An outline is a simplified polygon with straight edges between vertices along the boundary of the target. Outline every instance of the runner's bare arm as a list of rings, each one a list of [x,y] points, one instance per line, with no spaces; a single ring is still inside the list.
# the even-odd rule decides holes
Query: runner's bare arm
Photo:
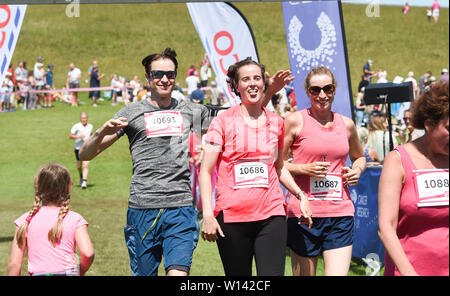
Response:
[[[264,99],[262,105],[266,106],[270,100],[273,94],[277,93],[279,91],[289,83],[293,81],[296,78],[290,74],[292,74],[290,70],[278,70],[271,78],[269,73],[267,71],[264,75],[266,76],[266,80],[268,81],[268,86],[264,94]]]
[[[83,145],[79,153],[80,159],[84,161],[91,160],[96,156],[113,144],[119,137],[116,133],[121,129],[128,125],[127,119],[123,117],[116,119],[111,119],[109,120],[91,136],[88,139]]]

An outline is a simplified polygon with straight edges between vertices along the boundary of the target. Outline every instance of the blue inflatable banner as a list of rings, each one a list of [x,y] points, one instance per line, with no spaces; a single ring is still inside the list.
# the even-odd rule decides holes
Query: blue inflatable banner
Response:
[[[294,84],[295,97],[298,110],[304,109],[310,107],[310,102],[304,90],[304,81],[306,76],[311,69],[318,66],[326,66],[332,71],[337,81],[338,85],[332,110],[353,119],[353,105],[348,67],[344,29],[342,19],[341,3],[337,1],[305,1],[293,2],[282,2],[289,58],[292,73],[295,77]]]
[[[385,250],[378,236],[378,185],[381,172],[381,167],[374,167],[368,166],[365,172],[361,175],[358,186],[350,187],[350,192],[355,208],[355,229],[352,256],[365,259],[374,259],[383,263],[384,261]]]

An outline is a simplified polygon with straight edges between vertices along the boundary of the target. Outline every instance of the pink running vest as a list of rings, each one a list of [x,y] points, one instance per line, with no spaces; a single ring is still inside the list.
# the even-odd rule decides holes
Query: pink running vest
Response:
[[[303,125],[302,129],[292,145],[293,163],[299,163],[304,164],[319,161],[325,161],[332,162],[327,172],[341,174],[349,152],[348,136],[347,129],[341,115],[333,112],[333,123],[331,127],[324,127],[315,120],[310,113],[309,109],[300,110],[303,121]],[[331,217],[354,216],[355,209],[349,193],[348,186],[344,184],[342,200],[337,201],[333,200],[310,200],[310,206],[312,211],[313,217]],[[288,217],[300,217],[301,214],[299,201],[295,197],[291,196],[288,207]],[[293,177],[300,188],[310,196],[309,187],[309,176],[301,175]]]
[[[413,175],[413,171],[417,169],[406,151],[402,146],[398,146],[395,150],[399,152],[401,157],[402,163],[405,173],[405,181],[402,190],[400,200],[397,231],[397,235],[404,250],[409,260],[419,275],[449,276],[449,206],[417,207],[417,196],[415,188],[415,181]],[[400,275],[397,269],[387,254],[385,255],[385,271],[384,275],[389,276]]]

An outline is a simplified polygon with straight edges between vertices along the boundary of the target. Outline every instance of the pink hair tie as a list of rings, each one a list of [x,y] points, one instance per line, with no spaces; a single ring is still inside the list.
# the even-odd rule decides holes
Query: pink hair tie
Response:
[[[26,222],[30,223],[32,217],[28,216],[25,220]]]

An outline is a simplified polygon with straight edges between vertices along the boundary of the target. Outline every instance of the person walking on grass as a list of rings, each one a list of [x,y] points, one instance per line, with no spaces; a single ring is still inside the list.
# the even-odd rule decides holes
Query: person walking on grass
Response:
[[[125,240],[129,252],[131,272],[136,276],[156,276],[163,256],[166,275],[189,275],[193,253],[198,241],[198,226],[196,210],[193,206],[193,199],[190,185],[189,154],[188,136],[191,130],[196,129],[200,132],[201,125],[197,127],[194,123],[202,124],[209,115],[208,109],[204,106],[184,101],[178,101],[170,96],[175,87],[178,65],[175,51],[167,47],[163,52],[151,54],[142,60],[150,93],[137,103],[130,104],[121,109],[86,141],[79,152],[82,161],[90,160],[113,144],[124,135],[128,135],[130,152],[133,164],[133,175],[131,179],[126,228],[124,228]]]
[[[32,209],[14,221],[16,227],[7,269],[7,276],[17,276],[21,275],[21,269],[25,252],[28,258],[28,273],[33,276],[46,275],[71,276],[84,275],[94,261],[94,249],[87,230],[88,223],[81,215],[69,209],[71,193],[73,186],[69,171],[63,166],[57,163],[49,163],[40,167],[34,178],[35,198]],[[78,265],[76,257],[76,247],[80,255],[80,264]]]
[[[291,251],[292,269],[294,275],[315,276],[319,254],[323,255],[326,276],[333,275],[347,275],[350,265],[353,240],[355,208],[351,199],[348,186],[355,186],[366,167],[364,151],[358,137],[357,130],[352,119],[332,111],[332,105],[335,98],[337,83],[332,72],[328,68],[321,66],[312,69],[305,78],[305,88],[311,107],[293,113],[286,118],[286,127],[283,152],[286,167],[293,176],[300,188],[307,193],[314,219],[314,223],[311,229],[299,224],[298,219],[301,215],[298,199],[289,198],[288,211],[288,233],[287,244]],[[346,166],[347,156],[352,162],[351,166]],[[288,161],[292,154],[292,162]]]
[[[263,106],[268,83],[263,66],[248,58],[228,67],[228,82],[234,93],[240,97],[242,103],[222,113],[212,121],[205,140],[206,145],[200,171],[200,186],[203,209],[203,217],[202,238],[209,241],[216,241],[226,276],[252,276],[252,261],[254,256],[258,275],[283,276],[285,269],[285,256],[287,228],[286,223],[286,203],[280,187],[280,182],[300,201],[298,210],[303,213],[304,223],[311,227],[312,222],[308,199],[297,185],[283,164],[282,152],[284,133],[284,120]],[[214,210],[212,206],[212,190],[211,177],[216,164],[218,171],[217,200]]]
[[[69,71],[67,77],[66,84],[66,88],[71,89],[72,101],[72,106],[78,106],[79,103],[78,98],[78,93],[77,89],[80,87],[81,75],[81,70],[78,68],[72,63],[69,66]]]
[[[80,185],[82,189],[87,189],[87,181],[89,166],[89,161],[82,161],[79,156],[79,152],[84,143],[89,137],[92,133],[93,129],[93,125],[88,122],[88,116],[86,112],[82,112],[80,115],[80,121],[72,126],[70,133],[69,138],[75,140],[74,146],[74,150],[77,163],[77,167],[80,177]]]
[[[194,207],[190,181],[189,158],[189,135],[191,131],[201,132],[202,126],[209,120],[209,112],[206,106],[172,98],[171,94],[176,85],[178,63],[175,51],[167,47],[163,52],[148,55],[142,61],[145,71],[145,75],[150,92],[140,101],[126,106],[120,110],[87,140],[80,150],[80,160],[90,160],[113,144],[124,135],[128,136],[130,152],[133,166],[127,215],[127,224],[124,229],[125,241],[129,251],[131,271],[133,275],[149,275],[156,276],[163,256],[166,275],[189,275],[193,252],[198,242],[199,228],[196,211]]]

